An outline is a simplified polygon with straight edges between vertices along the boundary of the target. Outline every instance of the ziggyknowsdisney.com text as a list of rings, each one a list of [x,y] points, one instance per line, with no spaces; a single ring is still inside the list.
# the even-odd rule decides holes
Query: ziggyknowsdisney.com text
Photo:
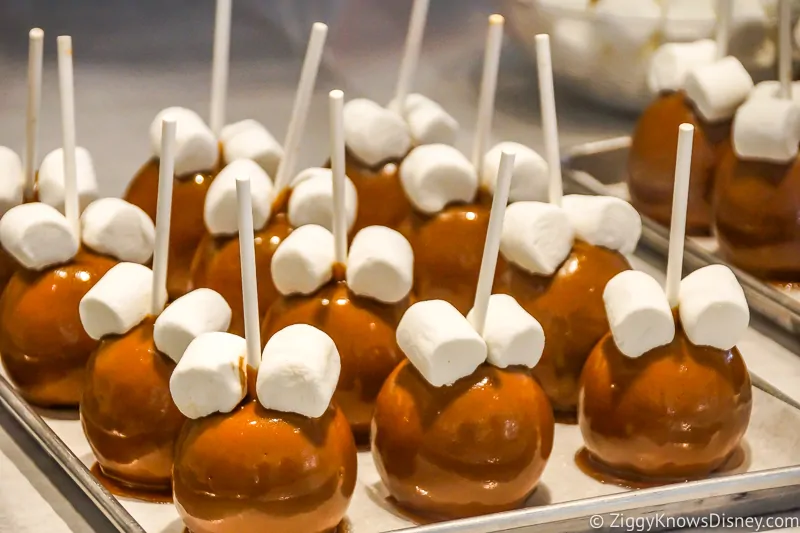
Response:
[[[589,520],[590,527],[594,529],[601,529],[618,530],[628,532],[642,532],[690,528],[703,529],[746,529],[754,532],[795,527],[800,527],[800,516],[768,516],[752,517],[730,516],[724,514],[716,513],[700,516],[670,516],[660,513],[643,516],[627,516],[622,513],[610,513],[606,515],[594,515]]]

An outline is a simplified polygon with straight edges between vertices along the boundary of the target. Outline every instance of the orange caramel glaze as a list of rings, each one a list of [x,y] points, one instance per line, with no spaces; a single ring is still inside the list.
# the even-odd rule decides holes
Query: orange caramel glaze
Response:
[[[173,403],[168,384],[176,363],[156,350],[153,339],[154,317],[149,317],[125,335],[104,338],[92,356],[87,367],[85,390],[80,406],[81,421],[86,436],[104,475],[127,486],[155,491],[169,489],[175,441],[186,419]]]
[[[435,518],[450,519],[507,511],[520,507],[535,489],[552,450],[554,434],[554,420],[552,410],[545,394],[526,368],[518,367],[500,369],[487,364],[482,365],[470,376],[460,379],[451,386],[435,387],[428,383],[409,361],[403,361],[386,381],[377,399],[371,437],[373,457],[378,471],[389,492],[401,506],[415,513]]]
[[[354,235],[361,229],[368,226],[377,225],[385,226],[397,230],[401,224],[411,213],[411,206],[405,194],[399,178],[399,172],[400,160],[393,160],[382,163],[374,167],[369,167],[354,156],[348,150],[345,161],[345,172],[355,186],[358,196],[358,213],[351,234]]]
[[[82,249],[70,263],[36,271],[19,268],[10,279],[0,299],[0,356],[6,372],[22,396],[32,404],[43,407],[75,407],[81,399],[86,364],[97,343],[86,334],[81,323],[78,310],[80,300],[117,261]]]
[[[668,480],[673,481],[702,478],[721,467],[737,449],[749,423],[752,406],[752,393],[749,375],[738,349],[725,351],[691,344],[678,322],[673,343],[652,350],[637,359],[622,355],[609,333],[592,351],[582,373],[578,418],[585,445],[594,462],[604,466],[620,478]]]
[[[249,396],[229,414],[215,414],[186,423],[176,443],[173,488],[175,506],[183,521],[193,533],[223,533],[270,532],[325,533],[335,530],[344,517],[355,487],[357,470],[356,448],[347,420],[333,403],[320,418],[314,419],[295,414],[268,410]]]
[[[409,305],[408,299],[395,304],[388,304],[355,295],[349,290],[345,282],[333,280],[311,296],[279,296],[266,315],[262,329],[262,342],[266,342],[271,336],[288,326],[296,324],[309,324],[323,331],[331,337],[336,345],[341,359],[341,372],[333,400],[340,406],[359,441],[365,440],[368,434],[376,398],[384,381],[396,366],[404,357],[396,342],[395,333],[397,325]]]
[[[722,156],[730,144],[731,121],[714,124],[709,124],[700,119],[682,92],[661,94],[641,115],[633,133],[628,162],[628,183],[632,204],[643,214],[666,226],[670,224],[679,124],[688,123],[695,127],[693,143],[689,197],[686,228],[689,235],[704,235],[709,233],[711,225],[711,203],[714,184],[714,173]]]
[[[608,332],[609,327],[602,295],[608,281],[619,273],[631,268],[624,256],[617,252],[576,240],[571,253],[554,275],[549,277],[530,274],[519,267],[510,263],[495,287],[495,292],[511,294],[520,305],[541,323],[547,340],[541,360],[532,371],[547,394],[556,413],[573,414],[577,406],[580,377],[585,362],[595,345]]]
[[[206,231],[203,215],[206,194],[216,172],[210,171],[175,177],[173,185],[172,206],[170,232],[169,263],[167,281],[169,299],[173,300],[191,291],[190,268],[197,248]],[[144,165],[129,184],[123,199],[143,209],[154,222],[156,217],[159,168],[159,161],[155,157]]]
[[[193,288],[208,288],[220,293],[232,309],[232,317],[229,332],[244,337],[244,321],[239,238],[235,236],[216,237],[206,233],[199,245],[192,265],[191,274]],[[292,230],[286,212],[290,191],[279,194],[273,206],[271,218],[262,229],[256,231],[254,237],[256,269],[258,284],[258,301],[261,319],[272,304],[280,295],[272,282],[271,263],[275,251]]]
[[[778,282],[800,282],[800,158],[781,164],[769,162],[739,160],[730,148],[723,158],[717,173],[717,186],[714,193],[715,227],[721,253],[726,260],[758,277]]]

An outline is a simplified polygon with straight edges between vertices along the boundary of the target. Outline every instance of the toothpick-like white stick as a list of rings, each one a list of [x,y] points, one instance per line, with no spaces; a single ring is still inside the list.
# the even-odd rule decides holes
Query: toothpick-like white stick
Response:
[[[471,162],[476,170],[480,171],[492,128],[492,122],[494,110],[497,81],[502,45],[504,18],[500,15],[494,14],[489,17],[489,25],[487,35],[476,125],[473,142]]]
[[[345,264],[347,259],[347,230],[345,200],[345,151],[343,113],[343,106],[344,96],[342,90],[334,90],[329,93],[330,115],[331,164],[333,187],[333,231],[335,246],[335,261],[340,264]]]
[[[790,0],[780,0],[778,21],[779,29],[779,46],[778,55],[779,67],[780,97],[784,99],[792,99],[792,51],[791,28],[791,5]]]
[[[489,222],[473,309],[472,324],[479,335],[483,335],[490,297],[492,292],[499,250],[504,217],[507,204],[515,156],[513,152],[502,151],[496,187],[493,199]]]
[[[212,68],[211,102],[210,117],[210,128],[218,138],[225,124],[226,116],[227,93],[229,72],[229,58],[232,0],[217,0],[216,8]]]
[[[176,124],[175,120],[162,120],[161,148],[159,164],[159,177],[157,198],[156,229],[153,263],[153,284],[151,294],[151,315],[156,316],[162,312],[162,304],[167,298],[167,279],[173,184],[174,172]]]
[[[33,194],[37,162],[37,149],[39,118],[41,105],[42,64],[43,60],[43,45],[44,31],[38,27],[29,31],[29,50],[27,100],[24,165],[25,187],[25,198],[31,198]]]
[[[405,45],[396,87],[394,103],[396,107],[395,111],[401,113],[404,108],[406,98],[411,88],[417,68],[426,22],[429,4],[429,0],[414,0],[411,13]]]
[[[244,312],[245,334],[247,350],[247,365],[255,369],[259,367],[261,356],[261,347],[255,253],[253,217],[252,212],[252,200],[250,178],[246,176],[237,176],[236,183],[240,255]]]
[[[535,37],[536,46],[537,66],[541,114],[545,147],[545,154],[548,166],[549,178],[549,200],[551,204],[560,206],[563,195],[563,186],[562,182],[557,120],[554,91],[553,75],[549,36],[545,34],[540,34]]]
[[[678,304],[678,296],[682,272],[686,222],[689,188],[694,128],[691,124],[680,124],[679,131],[673,198],[669,244],[666,286],[666,295],[671,307],[675,308]]]
[[[733,0],[717,0],[717,22],[715,34],[717,53],[717,59],[725,58],[728,54],[728,48],[730,37],[730,30],[733,7]]]
[[[275,181],[277,191],[283,191],[289,184],[293,176],[298,152],[305,126],[319,68],[323,53],[328,29],[327,25],[317,22],[312,27],[293,107],[292,113],[284,142],[284,156],[279,164]]]
[[[62,135],[63,141],[65,192],[65,201],[64,212],[75,236],[80,241],[81,235],[79,202],[77,188],[76,149],[76,135],[72,40],[70,36],[59,36],[57,40],[58,48],[58,64],[61,105]]]

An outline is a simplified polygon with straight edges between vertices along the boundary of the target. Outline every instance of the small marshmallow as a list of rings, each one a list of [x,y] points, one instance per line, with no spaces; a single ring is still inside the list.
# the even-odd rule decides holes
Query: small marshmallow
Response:
[[[651,92],[656,94],[665,91],[675,91],[683,89],[687,75],[695,68],[712,64],[716,58],[716,43],[711,40],[706,39],[687,43],[668,43],[661,46],[652,54],[647,80],[648,86]]]
[[[709,265],[690,274],[681,281],[679,292],[679,313],[682,326],[689,340],[697,346],[709,346],[723,350],[728,350],[734,347],[741,339],[748,327],[750,315],[748,305],[742,288],[733,272],[725,265]]]
[[[669,344],[675,337],[675,325],[671,309],[663,289],[656,280],[643,272],[631,270],[618,274],[607,283],[603,294],[603,298],[611,332],[616,345],[623,355],[633,358],[640,357],[652,349]]]
[[[263,228],[270,216],[273,197],[273,183],[267,174],[255,161],[247,159],[239,159],[229,164],[221,170],[209,187],[206,195],[204,207],[204,220],[209,233],[216,236],[233,235],[238,234],[238,219],[236,185],[236,178],[246,176],[250,177],[252,200],[253,222],[255,230]]]
[[[632,254],[636,248],[641,235],[642,227],[641,217],[634,207],[622,199],[610,196],[567,195],[562,198],[562,207],[575,231],[575,237],[595,246],[600,246],[626,254]]]
[[[149,216],[139,207],[117,198],[103,198],[90,203],[81,216],[82,236],[83,243],[96,252],[110,256],[124,262],[147,263],[153,256],[155,236],[155,227]]]
[[[535,151],[521,144],[514,142],[502,142],[490,149],[484,156],[481,175],[482,186],[493,195],[495,190],[501,155],[504,150],[515,154],[514,164],[509,193],[509,202],[526,201],[547,201],[549,184],[548,166],[545,160]]]
[[[311,418],[318,418],[324,414],[329,406],[338,382],[341,368],[340,356],[332,339],[324,332],[310,325],[299,324],[286,327],[273,335],[264,348],[257,378],[256,388],[258,400],[264,408],[285,412],[292,412]]]
[[[733,122],[732,137],[734,150],[739,158],[747,160],[763,160],[780,163],[792,160],[797,156],[800,139],[800,104],[793,100],[786,100],[775,98],[759,98],[747,102],[738,109]]]
[[[541,358],[545,344],[545,335],[541,324],[518,304],[513,297],[503,294],[497,294],[490,296],[483,337],[488,349],[487,361],[491,364],[500,368],[506,368],[513,365],[521,365],[530,368],[535,367]],[[471,310],[466,318],[472,323],[474,310]]]
[[[449,303],[442,300],[431,300],[415,303],[405,312],[396,330],[397,343],[409,360],[429,383],[436,387],[451,385],[461,378],[471,375],[487,358],[487,344],[477,333],[468,320]]]
[[[399,171],[401,183],[408,198],[415,207],[424,213],[431,214],[437,213],[449,204],[457,202],[469,202],[474,199],[478,188],[478,177],[475,169],[463,154],[453,147],[443,144],[432,144],[415,147],[408,155],[401,164]]]
[[[38,197],[41,202],[48,204],[63,212],[65,197],[65,185],[64,158],[63,149],[59,148],[51,152],[44,157],[40,166],[37,179]],[[93,201],[99,197],[99,191],[93,162],[90,154],[85,148],[77,147],[75,153],[78,195],[80,210],[84,209]]]
[[[399,232],[382,226],[370,226],[359,231],[352,241],[347,262],[346,279],[349,289],[355,294],[369,297],[390,304],[398,302],[408,296],[413,284],[413,252],[410,244]]]
[[[748,97],[748,102],[756,99],[767,98],[780,98],[780,93],[781,83],[776,80],[766,80],[756,84],[753,90]],[[792,99],[800,104],[800,81],[796,81],[791,84]]]
[[[175,361],[179,362],[190,343],[200,335],[210,332],[226,332],[230,324],[232,312],[230,307],[222,296],[210,289],[201,288],[192,291],[172,302],[156,319],[154,327],[154,342],[157,349]]]
[[[552,28],[550,32],[552,43],[551,49],[553,57],[553,64],[559,65],[559,69],[573,79],[584,80],[594,79],[592,77],[599,65],[598,58],[602,52],[597,45],[597,30],[591,18],[568,18],[556,16],[552,22]],[[562,10],[562,0],[557,0],[559,4],[556,9],[559,14]],[[584,11],[587,7],[583,7],[579,10]]]
[[[351,152],[368,166],[375,166],[386,161],[403,157],[411,147],[411,138],[406,123],[400,115],[390,110],[384,108],[372,101],[365,99],[355,99],[346,103],[343,110],[344,132],[346,145]]]
[[[84,295],[79,304],[80,319],[86,333],[93,339],[98,340],[109,335],[123,335],[139,324],[150,314],[153,273],[150,269],[140,264],[123,262],[114,266]]]
[[[630,48],[638,49],[650,42],[661,24],[662,13],[661,8],[655,0],[598,0],[595,5],[594,12],[598,22],[598,31],[605,42],[614,43]]]
[[[411,137],[416,145],[433,144],[445,144],[452,145],[455,141],[456,135],[459,125],[453,117],[445,111],[443,107],[434,101],[418,93],[411,93],[406,98],[405,105],[402,111],[403,118],[407,122]],[[397,103],[394,99],[389,107],[394,109]]]
[[[41,270],[54,265],[65,263],[74,258],[78,251],[79,245],[66,218],[54,208],[46,204],[37,202],[20,205],[12,208],[0,219],[0,242],[5,250],[24,267],[30,270]]]
[[[197,419],[216,413],[230,413],[246,395],[247,384],[245,363],[246,357],[246,342],[244,338],[232,334],[220,332],[209,332],[199,336],[190,343],[172,373],[169,384],[172,399],[180,412],[189,419]]]
[[[745,101],[754,86],[752,78],[739,60],[732,56],[728,56],[711,64],[698,67],[694,69],[687,75],[684,86],[687,97],[693,102],[701,115],[709,122],[717,122],[731,118],[739,105]]]
[[[241,159],[247,159],[255,161],[271,177],[276,176],[278,166],[285,152],[279,143],[265,127],[255,120],[247,119],[224,127],[220,134],[225,164]]]
[[[572,248],[574,237],[574,230],[564,210],[551,204],[536,202],[517,202],[507,207],[505,214],[501,237],[500,251],[506,259],[533,274],[548,276],[552,275],[568,256]]]
[[[331,232],[319,225],[305,225],[294,230],[278,247],[273,256],[271,263],[271,270],[274,285],[279,292],[286,296],[293,294],[311,294],[328,282],[332,277],[332,268],[335,260],[334,245],[334,238]]]
[[[23,193],[25,182],[21,160],[15,152],[5,146],[0,146],[0,217],[13,207],[21,204],[23,200]]]
[[[666,3],[665,18],[662,30],[664,41],[671,41],[686,42],[706,38],[713,34],[717,20],[715,7],[716,0],[668,0]]]
[[[333,193],[332,170],[323,168],[313,168],[305,170],[295,178],[288,204],[287,214],[291,226],[296,227],[310,224],[314,224],[322,226],[332,232],[333,227]],[[352,228],[356,218],[358,207],[357,191],[353,183],[349,178],[345,177],[345,206],[348,231]]]
[[[175,165],[174,172],[177,177],[197,172],[214,170],[217,166],[219,157],[219,144],[214,134],[201,118],[195,112],[185,108],[177,107],[170,107],[159,112],[151,124],[149,133],[153,152],[156,157],[161,157],[161,143],[162,123],[164,119],[176,120],[175,158]]]

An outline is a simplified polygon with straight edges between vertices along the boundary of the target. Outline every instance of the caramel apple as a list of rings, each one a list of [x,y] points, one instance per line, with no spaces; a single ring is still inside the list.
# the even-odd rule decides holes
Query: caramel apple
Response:
[[[354,232],[369,226],[376,225],[398,229],[411,212],[411,207],[400,183],[398,172],[401,159],[382,162],[373,166],[367,165],[348,152],[346,159],[346,174],[354,183],[358,192],[359,200],[359,209],[354,228]]]

